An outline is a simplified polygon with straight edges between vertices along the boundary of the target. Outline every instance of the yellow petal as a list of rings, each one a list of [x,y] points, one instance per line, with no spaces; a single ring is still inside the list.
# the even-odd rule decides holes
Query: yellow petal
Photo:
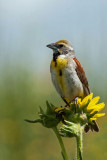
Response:
[[[82,102],[81,106],[83,106],[87,104],[88,102],[88,101],[92,100],[93,94],[92,92],[91,94],[90,94],[83,99]]]
[[[90,107],[97,104],[100,98],[98,95],[97,97],[93,98],[90,102],[87,108],[91,108]]]
[[[81,107],[81,98],[78,98],[78,103]]]
[[[56,112],[58,112],[62,110],[68,108],[66,107],[58,107],[60,108],[56,108],[55,111]]]
[[[94,118],[101,117],[105,115],[105,113],[98,113],[100,114],[96,114],[95,113]]]
[[[90,110],[92,109],[94,110],[90,113],[96,112],[94,111],[98,111],[98,112],[102,110],[104,108],[105,104],[103,103],[102,103],[92,106],[88,109],[86,110]]]
[[[90,118],[91,121],[98,119],[96,118]]]

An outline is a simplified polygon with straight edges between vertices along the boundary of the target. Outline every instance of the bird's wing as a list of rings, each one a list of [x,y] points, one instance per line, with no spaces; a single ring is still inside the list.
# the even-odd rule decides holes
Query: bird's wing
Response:
[[[91,93],[90,92],[88,81],[86,77],[85,73],[79,61],[75,58],[72,59],[75,61],[76,65],[76,71],[79,78],[83,85],[84,90],[85,92],[85,96]]]

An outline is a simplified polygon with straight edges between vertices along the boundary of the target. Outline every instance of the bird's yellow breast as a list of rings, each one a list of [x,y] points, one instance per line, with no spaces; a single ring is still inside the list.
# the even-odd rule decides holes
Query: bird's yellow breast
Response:
[[[52,59],[51,64],[51,70],[52,70],[57,74],[53,75],[55,80],[58,84],[62,91],[65,92],[66,86],[66,85],[64,81],[64,72],[66,65],[67,67],[68,60],[64,58],[59,57],[55,60],[57,61],[53,61]]]
[[[52,59],[51,64],[52,69],[56,70],[57,71],[62,70],[60,69],[64,69],[64,66],[65,68],[68,62],[68,60],[64,58],[59,57],[55,60],[57,61],[53,61]]]

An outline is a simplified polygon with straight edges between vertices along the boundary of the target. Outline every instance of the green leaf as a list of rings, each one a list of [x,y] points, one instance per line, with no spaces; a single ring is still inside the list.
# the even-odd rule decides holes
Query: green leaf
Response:
[[[40,110],[39,114],[40,112],[40,114],[44,114],[44,113],[43,109],[39,106]]]
[[[52,108],[52,104],[51,106],[47,100],[46,102],[47,108],[46,113],[49,114],[53,113],[54,111],[53,106]]]
[[[31,123],[42,123],[42,120],[40,119],[32,120],[24,119],[24,121]]]
[[[99,112],[97,111],[95,111],[95,112],[89,115],[88,117],[91,118],[96,114]]]

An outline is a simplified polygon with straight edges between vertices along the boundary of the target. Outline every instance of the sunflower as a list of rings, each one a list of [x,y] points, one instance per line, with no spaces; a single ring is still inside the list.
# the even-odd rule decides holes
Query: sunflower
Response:
[[[105,115],[105,113],[97,113],[99,112],[104,108],[105,104],[103,103],[98,103],[100,98],[99,96],[93,98],[93,93],[92,93],[87,96],[82,100],[79,98],[78,101],[79,107],[83,112],[84,113],[86,114],[88,119],[92,121],[97,119],[97,118],[101,117]]]

